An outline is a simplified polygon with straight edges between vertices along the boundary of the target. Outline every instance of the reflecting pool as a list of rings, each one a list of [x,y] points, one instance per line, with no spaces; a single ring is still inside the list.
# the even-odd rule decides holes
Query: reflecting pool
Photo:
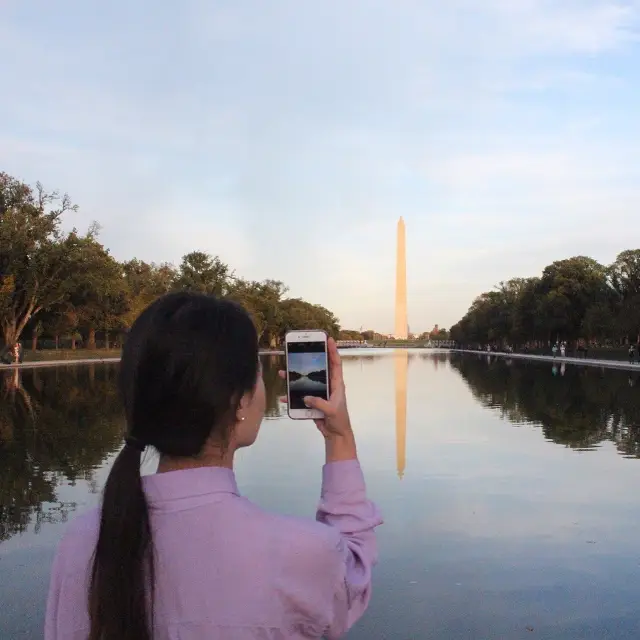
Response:
[[[374,595],[368,613],[347,637],[356,640],[377,638],[458,640],[638,638],[640,629],[640,375],[617,371],[423,351],[346,351],[344,367],[352,418],[371,497],[381,506],[386,522],[379,530],[380,561],[375,571]],[[110,464],[121,445],[123,421],[116,390],[116,365],[92,365],[0,373],[0,638],[41,638],[48,577],[53,552],[69,518],[96,505]],[[280,358],[268,355],[263,361],[268,393],[268,416],[256,445],[238,455],[237,474],[242,493],[267,508],[312,518],[318,497],[323,444],[312,423],[288,421],[277,399],[283,383],[277,378]],[[155,461],[149,454],[144,470],[152,473]]]

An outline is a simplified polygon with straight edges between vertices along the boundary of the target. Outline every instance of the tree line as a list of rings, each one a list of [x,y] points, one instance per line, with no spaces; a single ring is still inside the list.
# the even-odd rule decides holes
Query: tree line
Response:
[[[516,278],[501,283],[492,291],[483,293],[475,299],[466,314],[450,331],[452,339],[462,345],[540,346],[559,341],[573,342],[577,344],[618,345],[640,342],[640,249],[622,251],[611,265],[603,265],[589,257],[579,256],[554,262],[545,268],[540,277]]]
[[[74,349],[80,343],[89,348],[96,348],[96,335],[100,333],[107,348],[124,333],[143,309],[155,299],[168,292],[179,290],[195,291],[232,299],[243,305],[251,315],[258,332],[261,346],[273,347],[281,343],[287,330],[313,327],[327,331],[331,336],[338,337],[340,329],[337,317],[323,306],[298,298],[287,298],[287,286],[276,280],[253,281],[242,278],[218,257],[197,250],[185,255],[179,265],[147,263],[136,258],[123,262],[116,260],[98,240],[99,227],[95,223],[84,235],[75,229],[67,233],[61,228],[64,215],[77,209],[67,194],[47,190],[38,182],[34,188],[7,174],[0,172],[0,339],[8,346],[26,337],[31,338],[34,350],[40,337],[50,337],[57,347],[61,339],[66,339]]]

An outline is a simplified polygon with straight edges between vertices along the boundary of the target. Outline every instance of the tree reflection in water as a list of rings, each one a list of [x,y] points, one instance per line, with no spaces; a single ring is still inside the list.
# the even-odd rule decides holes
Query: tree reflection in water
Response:
[[[494,357],[451,354],[451,363],[466,382],[474,395],[483,405],[499,410],[503,417],[515,424],[533,424],[542,428],[545,437],[550,441],[577,449],[590,450],[605,441],[612,441],[623,456],[640,458],[640,374],[578,366],[562,368],[525,361],[516,362]]]
[[[38,531],[42,523],[63,521],[76,505],[58,500],[55,490],[61,481],[72,485],[79,479],[91,481],[96,469],[108,454],[116,450],[121,444],[123,423],[116,390],[116,367],[91,365],[87,367],[70,367],[59,369],[12,371],[0,375],[0,542],[26,530],[31,522]]]
[[[44,522],[63,522],[76,507],[76,503],[60,501],[57,494],[60,484],[74,485],[78,480],[86,481],[91,491],[96,492],[100,489],[94,475],[108,456],[120,449],[125,425],[117,390],[117,365],[98,365],[0,371],[0,542],[25,531],[32,524],[37,532]],[[284,412],[277,398],[285,391],[277,372],[282,365],[281,358],[269,356],[262,359],[263,375],[267,392],[267,417],[276,417]]]

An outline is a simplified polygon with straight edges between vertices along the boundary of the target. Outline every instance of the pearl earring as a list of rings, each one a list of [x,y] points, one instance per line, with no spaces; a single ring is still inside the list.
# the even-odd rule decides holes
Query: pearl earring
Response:
[[[245,417],[243,415],[241,418],[240,416],[240,421],[245,421]]]

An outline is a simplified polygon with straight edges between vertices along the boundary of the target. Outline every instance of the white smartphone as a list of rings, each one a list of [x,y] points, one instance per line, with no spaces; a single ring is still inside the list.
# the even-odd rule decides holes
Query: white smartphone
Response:
[[[302,400],[307,396],[315,396],[328,400],[330,394],[327,343],[328,338],[326,332],[317,330],[287,332],[285,339],[287,382],[288,412],[291,419],[314,419],[323,418],[324,414],[318,410],[307,408]]]

